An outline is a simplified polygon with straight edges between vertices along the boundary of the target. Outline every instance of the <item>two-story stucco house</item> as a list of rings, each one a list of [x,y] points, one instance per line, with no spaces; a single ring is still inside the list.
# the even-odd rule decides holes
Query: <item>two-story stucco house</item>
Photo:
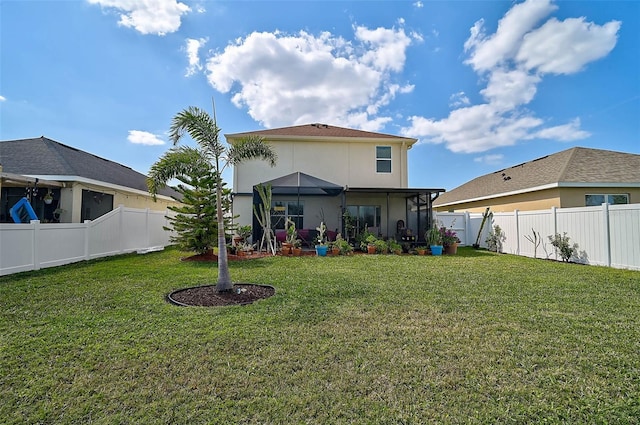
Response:
[[[425,228],[430,225],[432,202],[445,189],[408,188],[407,154],[417,139],[319,124],[305,125],[224,135],[231,145],[249,135],[258,135],[273,147],[278,157],[276,167],[271,167],[263,161],[251,161],[237,165],[233,173],[233,215],[239,215],[238,224],[253,224],[254,231],[260,227],[253,216],[253,204],[260,202],[255,189],[256,185],[271,183],[273,196],[272,224],[276,230],[285,229],[287,217],[294,221],[298,229],[314,229],[323,221],[331,232],[340,232],[351,237],[366,227],[383,237],[394,238],[400,228],[410,228],[414,234],[423,237]],[[345,232],[346,219],[353,225],[353,231]]]

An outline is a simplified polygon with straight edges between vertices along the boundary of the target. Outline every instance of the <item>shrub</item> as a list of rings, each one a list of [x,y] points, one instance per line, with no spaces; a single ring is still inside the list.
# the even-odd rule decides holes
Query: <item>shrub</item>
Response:
[[[502,252],[502,244],[507,237],[502,233],[502,230],[499,225],[495,225],[489,234],[489,235],[485,241],[487,243],[489,251],[498,252]]]
[[[570,243],[570,238],[568,237],[566,231],[562,235],[556,234],[552,236],[548,236],[550,242],[556,251],[557,254],[559,254],[564,262],[569,262],[572,256],[576,254],[578,248],[578,244],[574,243],[572,246]]]

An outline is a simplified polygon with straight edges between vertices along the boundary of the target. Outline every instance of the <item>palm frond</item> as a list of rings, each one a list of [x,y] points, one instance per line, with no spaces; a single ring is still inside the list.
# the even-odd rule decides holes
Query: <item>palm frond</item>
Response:
[[[208,160],[202,154],[199,150],[191,147],[183,146],[171,148],[151,166],[147,180],[148,191],[155,197],[159,189],[164,188],[169,180],[183,176],[203,174],[209,172],[212,167]]]
[[[247,160],[256,159],[260,159],[268,162],[272,167],[276,165],[277,156],[273,148],[260,137],[255,135],[251,135],[243,139],[229,147],[228,158],[229,163],[234,165]]]
[[[219,129],[214,119],[204,110],[200,108],[191,106],[180,112],[173,118],[169,133],[169,137],[175,146],[186,132],[203,150],[216,156],[220,155],[221,149],[225,150],[219,141]]]

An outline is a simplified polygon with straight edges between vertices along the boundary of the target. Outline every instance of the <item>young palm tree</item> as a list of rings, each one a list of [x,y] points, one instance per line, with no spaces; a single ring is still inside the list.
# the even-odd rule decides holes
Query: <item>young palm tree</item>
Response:
[[[226,145],[220,142],[219,137],[220,130],[217,125],[215,114],[212,118],[207,112],[197,107],[190,107],[178,113],[173,119],[169,135],[174,146],[153,165],[150,171],[148,182],[149,191],[155,195],[158,189],[165,186],[168,181],[177,176],[206,171],[212,171],[217,178],[216,191],[216,209],[218,228],[218,279],[216,287],[216,291],[220,292],[232,290],[233,286],[229,272],[226,246],[222,203],[223,191],[221,175],[224,169],[231,165],[236,165],[243,161],[251,159],[261,159],[267,161],[273,167],[276,162],[276,155],[272,148],[259,137],[255,136],[248,137],[233,145]],[[186,132],[198,145],[198,149],[176,146]]]

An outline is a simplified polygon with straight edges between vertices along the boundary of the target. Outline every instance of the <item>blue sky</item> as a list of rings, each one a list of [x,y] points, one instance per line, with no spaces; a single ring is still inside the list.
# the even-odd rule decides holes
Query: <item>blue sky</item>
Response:
[[[409,184],[413,187],[442,187],[449,190],[475,177],[579,145],[640,154],[640,1],[250,1],[100,0],[40,1],[0,0],[0,140],[44,136],[131,167],[143,173],[170,147],[166,133],[174,114],[191,105],[211,110],[211,98],[215,98],[218,123],[224,134],[316,122],[413,137],[420,140],[409,153]]]

